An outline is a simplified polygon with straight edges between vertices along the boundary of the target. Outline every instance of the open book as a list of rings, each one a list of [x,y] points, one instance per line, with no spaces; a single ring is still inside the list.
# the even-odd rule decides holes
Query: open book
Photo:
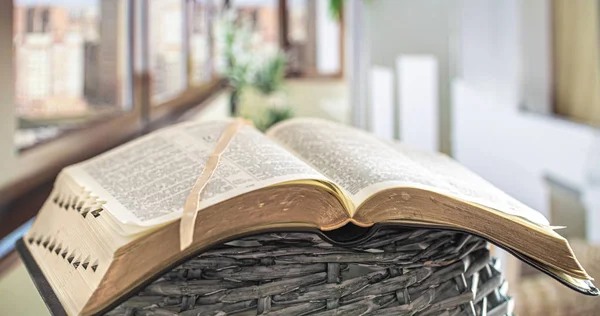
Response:
[[[165,269],[207,247],[242,235],[274,229],[334,231],[328,235],[336,239],[335,230],[348,225],[369,228],[388,224],[439,227],[464,231],[478,235],[500,246],[580,292],[592,295],[598,294],[588,275],[575,258],[566,240],[554,232],[542,215],[507,195],[444,155],[419,151],[394,143],[384,142],[362,131],[322,120],[294,119],[273,127],[266,135],[247,125],[238,131],[227,148],[200,201],[192,246],[181,252],[179,245],[179,222],[185,200],[220,135],[230,122],[225,121],[184,123],[157,131],[87,161],[65,168],[57,178],[53,191],[24,239],[26,249],[67,313],[88,315],[102,311]]]

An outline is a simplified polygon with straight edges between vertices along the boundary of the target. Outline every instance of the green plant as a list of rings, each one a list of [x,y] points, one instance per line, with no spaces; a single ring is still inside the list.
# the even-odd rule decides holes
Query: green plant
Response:
[[[329,8],[330,14],[334,19],[339,20],[341,16],[343,9],[343,4],[344,0],[329,0]],[[371,0],[363,0],[366,2],[371,2]]]
[[[329,10],[331,15],[334,19],[338,20],[340,19],[343,7],[343,0],[330,0],[329,3]]]
[[[282,52],[278,52],[276,55],[266,61],[261,67],[256,70],[252,84],[256,89],[265,95],[269,95],[284,88],[285,72],[287,61],[286,56]]]
[[[238,56],[237,51],[240,51],[239,46],[243,46],[241,42],[242,37],[240,35],[235,25],[233,18],[225,18],[224,29],[224,54],[226,65],[223,75],[227,80],[230,86],[235,89],[240,89],[246,85],[248,81],[248,75],[250,67],[249,63]]]
[[[270,107],[266,109],[260,116],[254,117],[249,117],[250,120],[253,121],[254,126],[261,131],[265,132],[269,128],[277,123],[293,117],[294,115],[293,109],[289,105],[284,107]]]
[[[230,111],[233,116],[238,115],[238,105],[240,96],[243,90],[249,84],[251,67],[251,58],[246,53],[249,49],[249,39],[247,27],[243,22],[238,19],[234,11],[226,11],[221,16],[222,39],[223,43],[223,55],[225,62],[224,68],[222,74],[226,80],[231,89],[230,102]]]
[[[222,73],[230,88],[230,111],[233,116],[241,115],[251,119],[260,130],[265,130],[275,123],[293,116],[293,110],[288,106],[280,106],[287,102],[279,98],[285,95],[276,93],[282,91],[284,87],[287,59],[284,53],[279,52],[262,62],[258,62],[264,54],[252,49],[251,34],[251,25],[243,19],[238,19],[234,11],[225,12],[221,17],[221,25],[222,33],[221,38],[223,45],[223,58],[225,62]],[[264,96],[267,96],[264,110],[259,106],[252,106],[249,113],[243,112],[250,105],[245,105],[241,110],[239,105],[242,94],[249,87],[253,87]]]

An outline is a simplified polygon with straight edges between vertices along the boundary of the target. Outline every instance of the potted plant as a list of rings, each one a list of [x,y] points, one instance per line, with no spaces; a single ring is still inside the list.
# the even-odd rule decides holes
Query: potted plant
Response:
[[[238,18],[234,11],[225,11],[221,20],[223,52],[223,69],[222,73],[230,88],[230,96],[229,100],[231,115],[236,116],[243,116],[253,121],[256,127],[263,131],[275,123],[293,116],[293,112],[288,103],[285,91],[285,76],[287,64],[287,58],[283,52],[277,52],[270,55],[252,48],[251,35],[251,28],[248,21]]]
[[[239,104],[240,96],[242,92],[248,84],[250,73],[251,58],[248,54],[249,48],[249,34],[248,27],[244,20],[238,19],[234,11],[230,10],[224,12],[221,17],[221,22],[224,66],[222,72],[222,74],[231,90],[229,102],[231,115],[236,116],[239,111]]]

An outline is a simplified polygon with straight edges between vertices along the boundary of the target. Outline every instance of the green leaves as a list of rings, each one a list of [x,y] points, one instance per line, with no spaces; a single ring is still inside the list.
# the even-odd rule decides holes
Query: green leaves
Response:
[[[260,117],[251,118],[256,128],[264,132],[273,125],[277,123],[293,117],[294,113],[292,108],[288,106],[283,107],[270,107],[265,110]]]
[[[341,14],[343,7],[343,0],[329,0],[329,10],[331,15],[334,19],[339,20],[341,16]]]
[[[223,70],[223,76],[227,79],[230,86],[235,90],[240,90],[245,87],[249,80],[251,66],[251,57],[243,53],[248,51],[250,46],[248,26],[244,25],[233,12],[224,12],[221,16],[222,35],[223,47],[223,56],[226,64]]]
[[[230,105],[232,115],[241,115],[251,120],[259,130],[264,131],[274,124],[289,118],[293,117],[293,109],[288,105],[284,93],[278,93],[284,91],[287,62],[286,55],[280,51],[272,55],[256,49],[256,43],[252,43],[252,27],[247,21],[240,17],[233,11],[221,13],[221,29],[222,57],[225,62],[222,73],[231,88]],[[264,97],[263,107],[257,104],[238,104],[246,102],[242,96],[245,92],[253,90],[247,88],[253,88]],[[247,114],[241,108],[250,108]]]
[[[268,95],[283,89],[284,83],[287,60],[286,56],[282,52],[278,52],[277,54],[262,64],[255,72],[252,85],[263,94]]]

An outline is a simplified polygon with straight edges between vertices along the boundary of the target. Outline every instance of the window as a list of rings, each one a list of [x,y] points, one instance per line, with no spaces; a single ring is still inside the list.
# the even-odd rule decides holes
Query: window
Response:
[[[14,4],[15,93],[15,100],[19,126],[16,136],[17,148],[22,149],[76,127],[89,120],[112,113],[130,110],[132,106],[129,33],[127,18],[129,8],[127,1],[111,0],[60,1],[56,0],[37,1],[33,0],[16,0]]]
[[[33,217],[39,208],[38,203],[54,177],[66,166],[99,154],[145,131],[176,121],[186,110],[199,105],[220,88],[220,81],[213,77],[212,62],[214,55],[212,37],[206,38],[212,28],[212,17],[222,0],[14,0],[0,2],[0,22],[5,22],[0,31],[0,39],[14,46],[0,46],[5,49],[0,55],[0,80],[0,90],[13,92],[3,101],[15,107],[0,107],[6,115],[0,121],[3,133],[0,138],[0,159],[3,163],[0,174],[0,204],[8,206],[3,210],[8,221],[3,221],[0,227],[0,239]],[[16,129],[13,123],[13,112],[19,123]],[[15,143],[9,140],[15,131]]]
[[[184,35],[184,0],[162,0],[160,1],[148,1],[149,19],[149,48],[150,60],[152,104],[157,105],[175,98],[187,88],[187,68]]]
[[[215,65],[217,73],[222,74],[227,67],[228,60],[226,60],[225,53],[227,42],[226,37],[235,35],[235,50],[243,54],[243,58],[248,58],[272,56],[280,50],[279,39],[278,0],[230,0],[223,2],[220,8],[220,14],[213,30],[213,36],[215,40],[215,47],[213,52],[215,59]]]
[[[329,1],[299,0],[230,0],[226,2],[233,12],[237,21],[236,26],[243,30],[242,36],[248,37],[253,55],[264,56],[269,56],[280,50],[284,50],[288,58],[288,72],[295,76],[338,76],[342,74],[343,40],[341,24],[341,16],[335,17],[329,6]],[[217,39],[215,50],[216,65],[218,69],[223,69],[225,61],[220,58],[223,44],[219,37],[224,30],[215,30],[214,35]]]
[[[13,0],[15,100],[19,128],[16,134],[17,149],[26,149],[71,130],[79,129],[100,120],[134,110],[133,59],[147,58],[148,82],[136,82],[136,86],[147,90],[149,101],[143,100],[136,106],[145,107],[145,102],[157,106],[183,99],[190,100],[190,91],[214,83],[225,62],[222,57],[222,36],[218,21],[224,8],[229,8],[235,13],[238,24],[245,27],[253,55],[268,56],[283,49],[288,56],[288,73],[300,76],[325,75],[340,75],[342,70],[341,30],[339,21],[331,15],[327,1],[299,0],[83,0]],[[145,15],[144,32],[137,34],[144,37],[148,47],[133,55],[133,12],[139,10]]]
[[[190,72],[189,77],[190,85],[197,86],[209,82],[213,77],[213,44],[212,33],[214,17],[218,9],[216,5],[211,0],[191,0],[188,7],[189,9],[188,29],[190,50],[189,66]]]
[[[214,86],[216,77],[214,70],[215,50],[213,37],[215,16],[224,4],[222,0],[165,0],[155,1],[133,0],[13,0],[12,5],[5,5],[13,9],[13,30],[15,90],[14,96],[19,125],[15,138],[19,150],[26,149],[70,131],[87,127],[93,122],[97,122],[129,112],[136,106],[146,108],[147,104],[157,106],[167,103],[178,106],[197,97],[192,90]],[[133,69],[134,59],[147,64],[145,71],[151,80],[141,79],[135,85],[140,91],[148,91],[148,98],[141,92],[138,104],[134,106],[134,78]],[[144,42],[147,48],[140,47],[133,57],[134,46]],[[143,27],[143,32],[134,32],[133,27]],[[143,37],[143,41],[132,42],[133,37]],[[168,115],[167,111],[162,111],[159,116]]]
[[[288,29],[287,38],[291,72],[300,75],[337,75],[341,73],[342,67],[342,37],[339,17],[334,17],[329,7],[329,1],[287,0],[287,17]]]
[[[232,6],[240,22],[248,25],[250,34],[250,41],[252,45],[251,49],[256,53],[269,55],[276,53],[279,49],[279,37],[278,8],[277,0],[232,0]]]
[[[143,132],[177,120],[186,110],[198,105],[221,87],[217,67],[220,63],[219,14],[229,7],[240,18],[234,22],[246,25],[253,55],[270,54],[282,48],[293,58],[288,42],[303,48],[297,75],[341,74],[341,32],[339,22],[330,16],[326,0],[33,0],[0,1],[0,22],[6,22],[0,39],[14,44],[14,54],[0,54],[0,67],[15,70],[0,72],[0,91],[14,91],[14,98],[8,97],[6,103],[14,101],[15,107],[9,108],[11,117],[14,108],[19,124],[16,133],[16,151],[10,141],[0,139],[0,159],[6,162],[3,169],[11,171],[0,174],[0,204],[10,206],[5,213],[12,220],[0,226],[0,239],[35,215],[40,206],[28,194],[44,194],[44,187],[66,166],[101,153]],[[12,118],[8,117],[1,126],[6,133],[13,133]],[[290,31],[287,19],[293,20]],[[18,157],[12,154],[20,150]]]

